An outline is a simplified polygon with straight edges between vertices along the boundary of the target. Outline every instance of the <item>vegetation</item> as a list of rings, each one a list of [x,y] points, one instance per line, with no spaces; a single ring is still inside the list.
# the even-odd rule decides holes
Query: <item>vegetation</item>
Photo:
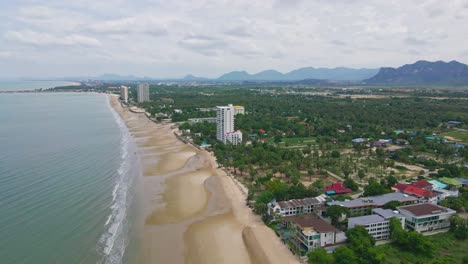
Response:
[[[386,259],[385,263],[392,264],[408,263],[409,264],[423,264],[462,263],[468,263],[468,253],[466,249],[468,246],[468,240],[461,240],[456,238],[453,232],[449,232],[447,233],[442,233],[425,237],[428,241],[434,245],[433,254],[432,256],[428,256],[420,254],[407,250],[403,250],[398,246],[394,244],[388,244],[377,246],[378,250],[382,251],[386,253]]]
[[[415,231],[408,231],[403,229],[400,221],[396,218],[391,218],[390,223],[391,238],[397,247],[398,246],[401,250],[406,250],[414,253],[426,256],[432,256],[434,251],[435,247],[432,242],[431,242],[421,234]]]
[[[332,264],[333,262],[333,257],[330,253],[329,255],[326,250],[322,248],[319,248],[312,251],[311,251],[307,254],[308,262],[309,263]]]
[[[459,192],[460,193],[458,197],[449,197],[444,200],[440,203],[443,206],[448,207],[459,212],[464,212],[468,211],[468,188],[461,188],[460,187]]]

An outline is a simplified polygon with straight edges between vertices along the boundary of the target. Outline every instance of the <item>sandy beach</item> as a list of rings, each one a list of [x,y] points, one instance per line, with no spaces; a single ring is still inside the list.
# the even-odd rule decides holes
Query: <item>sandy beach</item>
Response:
[[[112,106],[126,124],[135,141],[143,168],[142,191],[143,217],[142,226],[143,248],[142,246],[143,263],[300,263],[281,242],[271,229],[265,226],[259,217],[253,214],[245,204],[245,190],[222,170],[218,169],[215,158],[208,152],[199,150],[178,140],[174,135],[170,124],[157,124],[151,121],[143,114],[133,113],[120,105],[117,96],[109,96]]]

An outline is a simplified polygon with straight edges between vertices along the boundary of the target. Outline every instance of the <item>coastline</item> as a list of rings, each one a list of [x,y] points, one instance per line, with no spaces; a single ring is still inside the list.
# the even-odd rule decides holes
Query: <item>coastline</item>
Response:
[[[133,113],[121,106],[117,96],[109,95],[111,105],[126,125],[137,147],[137,151],[142,164],[142,220],[142,263],[300,263],[280,241],[271,229],[264,225],[259,216],[254,215],[245,203],[246,194],[241,185],[223,170],[218,168],[215,157],[210,153],[180,141],[173,132],[170,124],[157,124],[147,118],[144,113]]]

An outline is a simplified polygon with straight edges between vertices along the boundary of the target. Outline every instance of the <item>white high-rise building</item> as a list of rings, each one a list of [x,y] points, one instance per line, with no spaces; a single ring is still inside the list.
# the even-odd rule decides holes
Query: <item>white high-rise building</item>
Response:
[[[124,86],[121,86],[120,91],[120,96],[121,100],[125,101],[123,102],[128,102],[128,87]]]
[[[150,101],[149,94],[149,85],[148,83],[144,83],[142,84],[138,84],[137,89],[137,101],[140,102]]]
[[[231,103],[227,106],[217,106],[217,114],[216,118],[217,128],[217,139],[223,143],[230,142],[234,145],[240,144],[242,141],[242,135],[241,131],[234,131],[234,117],[236,113],[234,106]]]

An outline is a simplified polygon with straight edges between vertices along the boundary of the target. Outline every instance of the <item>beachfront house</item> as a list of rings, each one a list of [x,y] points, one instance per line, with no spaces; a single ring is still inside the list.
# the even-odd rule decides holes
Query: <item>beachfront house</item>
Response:
[[[398,201],[405,205],[415,203],[418,201],[418,198],[397,192],[380,195],[367,197],[363,197],[352,200],[346,201],[335,201],[327,203],[329,206],[334,205],[339,205],[345,207],[349,210],[351,216],[357,216],[368,215],[372,213],[372,209],[377,208],[381,208],[387,203],[391,201]]]
[[[326,196],[322,194],[322,195],[315,197],[310,197],[302,199],[294,199],[286,201],[278,201],[280,202],[274,201],[268,203],[268,215],[273,216],[278,215],[283,217],[288,216],[292,216],[300,214],[307,214],[315,212],[321,215],[321,211],[326,200]]]
[[[334,246],[335,245],[346,241],[346,236],[329,223],[318,216],[314,214],[308,214],[308,215],[284,217],[284,220],[287,226],[295,234],[290,239],[293,245],[296,245],[300,251],[309,251],[318,248]]]
[[[368,232],[376,241],[381,240],[386,240],[390,239],[390,219],[394,217],[398,218],[402,224],[402,228],[405,228],[405,219],[402,215],[397,212],[393,211],[389,209],[376,208],[372,210],[372,214],[370,215],[356,217],[352,217],[348,219],[348,229],[351,229],[357,226],[361,226],[365,228]]]
[[[417,204],[398,207],[397,209],[401,215],[405,217],[405,225],[407,229],[413,230],[420,233],[438,230],[447,230],[450,226],[450,219],[452,215],[456,213],[454,210],[444,207],[437,205],[426,203]]]

